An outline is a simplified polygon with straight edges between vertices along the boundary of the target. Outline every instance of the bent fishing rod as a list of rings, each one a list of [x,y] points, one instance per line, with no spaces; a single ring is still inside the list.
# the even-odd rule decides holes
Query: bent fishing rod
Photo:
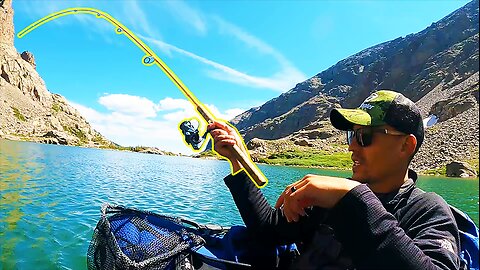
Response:
[[[117,34],[122,34],[129,38],[136,46],[142,50],[145,54],[142,58],[142,63],[146,66],[150,66],[155,65],[160,68],[191,103],[203,119],[209,124],[215,122],[217,118],[211,113],[205,105],[201,103],[176,75],[155,53],[152,49],[148,46],[130,30],[125,26],[107,13],[97,9],[82,7],[65,9],[51,14],[36,21],[18,33],[17,37],[21,38],[35,29],[40,26],[55,19],[68,15],[83,14],[89,14],[105,20],[114,26]],[[268,180],[252,160],[249,155],[241,150],[238,145],[231,146],[236,159],[241,163],[245,171],[249,177],[255,184],[259,188],[266,186]]]

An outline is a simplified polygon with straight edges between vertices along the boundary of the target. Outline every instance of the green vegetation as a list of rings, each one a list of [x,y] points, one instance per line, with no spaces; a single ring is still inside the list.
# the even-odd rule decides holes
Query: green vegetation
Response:
[[[108,144],[108,142],[107,142],[103,139],[101,135],[97,134],[92,138],[93,143],[94,142],[100,144]]]
[[[12,133],[8,134],[14,136],[18,138],[18,140],[23,141],[30,141],[31,139],[31,138],[26,136],[26,135],[18,133]]]
[[[13,107],[10,108],[12,108],[14,112],[14,116],[19,120],[25,122],[26,120],[26,119],[17,108]]]
[[[272,164],[292,166],[305,166],[310,167],[312,166],[345,169],[348,169],[352,167],[351,154],[349,153],[328,153],[323,151],[317,150],[304,151],[296,150],[292,150],[286,152],[278,153],[270,155],[269,157],[260,159],[259,162],[263,163]]]
[[[52,106],[52,110],[57,113],[62,110],[61,106],[57,103],[54,103]]]
[[[108,149],[122,151],[138,152],[142,152],[150,149],[155,151],[153,152],[157,152],[160,154],[170,156],[177,156],[177,154],[170,152],[161,150],[155,147],[141,146],[133,146],[135,147],[129,146],[123,146],[113,143],[109,143],[108,141],[104,141],[102,140],[103,145],[100,145],[99,148],[104,149]],[[95,137],[94,140],[95,142]]]
[[[211,150],[206,150],[200,153],[199,152],[199,156],[202,158],[209,157],[219,157],[218,155]]]
[[[427,175],[437,175],[446,176],[446,167],[445,165],[439,168],[431,169],[430,169],[423,171],[422,174]]]
[[[465,160],[465,162],[469,164],[476,172],[477,176],[479,175],[479,159],[472,159],[468,160]],[[478,157],[478,154],[477,155]]]
[[[105,149],[109,149],[123,151],[133,151],[133,147],[126,147],[114,144],[109,144],[111,145],[101,145],[100,148]]]
[[[433,175],[446,176],[446,165],[442,166],[443,167],[433,169],[429,169],[422,172],[421,173],[425,175]],[[479,159],[471,159],[469,160],[464,160],[464,162],[466,162],[468,164],[476,171],[478,177],[479,173]]]
[[[63,125],[62,124],[63,130],[67,132],[78,138],[79,138],[80,142],[79,145],[80,145],[84,144],[88,142],[86,135],[83,131],[77,128],[67,126]]]

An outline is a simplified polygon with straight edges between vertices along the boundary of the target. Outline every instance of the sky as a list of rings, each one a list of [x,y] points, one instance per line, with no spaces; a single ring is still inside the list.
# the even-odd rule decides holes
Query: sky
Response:
[[[340,1],[271,1],[267,0],[249,1],[228,1],[98,0],[94,1],[62,0],[13,0],[15,33],[17,33],[35,21],[54,12],[73,7],[92,7],[108,13],[135,33],[162,59],[200,101],[207,106],[218,119],[229,120],[240,113],[276,97],[292,88],[298,83],[312,77],[343,59],[371,46],[422,30],[469,2],[461,0],[410,1],[404,0]],[[18,52],[29,51],[34,54],[38,71],[50,92],[60,94],[85,117],[92,127],[111,140],[124,146],[151,146],[177,153],[189,154],[194,153],[183,142],[177,127],[183,119],[199,117],[192,106],[162,71],[155,66],[147,67],[142,64],[144,53],[123,35],[116,35],[113,25],[86,13],[58,18],[41,26],[22,38],[14,39]],[[200,129],[206,125],[201,120]]]

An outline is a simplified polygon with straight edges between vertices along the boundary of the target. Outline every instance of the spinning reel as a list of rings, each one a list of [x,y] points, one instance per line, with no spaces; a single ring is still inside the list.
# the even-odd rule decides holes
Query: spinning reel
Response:
[[[199,150],[202,148],[205,141],[206,137],[209,134],[208,130],[201,136],[200,136],[198,128],[199,124],[199,121],[195,118],[191,119],[185,120],[184,121],[180,123],[179,128],[183,134],[185,143],[189,146],[194,150]],[[196,126],[192,123],[193,121],[197,122]]]

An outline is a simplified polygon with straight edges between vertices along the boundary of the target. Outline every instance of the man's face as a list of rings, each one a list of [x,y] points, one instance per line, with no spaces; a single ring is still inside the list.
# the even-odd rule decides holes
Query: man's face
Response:
[[[404,165],[406,161],[398,154],[401,152],[402,146],[405,140],[406,136],[396,135],[389,135],[378,132],[373,132],[371,144],[365,147],[358,144],[356,138],[354,138],[349,146],[349,151],[352,151],[352,160],[354,163],[352,167],[353,174],[352,179],[364,183],[368,183],[372,184],[387,179],[393,175],[396,175],[400,172],[405,169]],[[386,129],[394,133],[399,134],[393,127],[387,125],[373,128],[377,130],[382,130]],[[353,129],[356,131],[361,128],[371,128],[369,127],[355,125]]]

